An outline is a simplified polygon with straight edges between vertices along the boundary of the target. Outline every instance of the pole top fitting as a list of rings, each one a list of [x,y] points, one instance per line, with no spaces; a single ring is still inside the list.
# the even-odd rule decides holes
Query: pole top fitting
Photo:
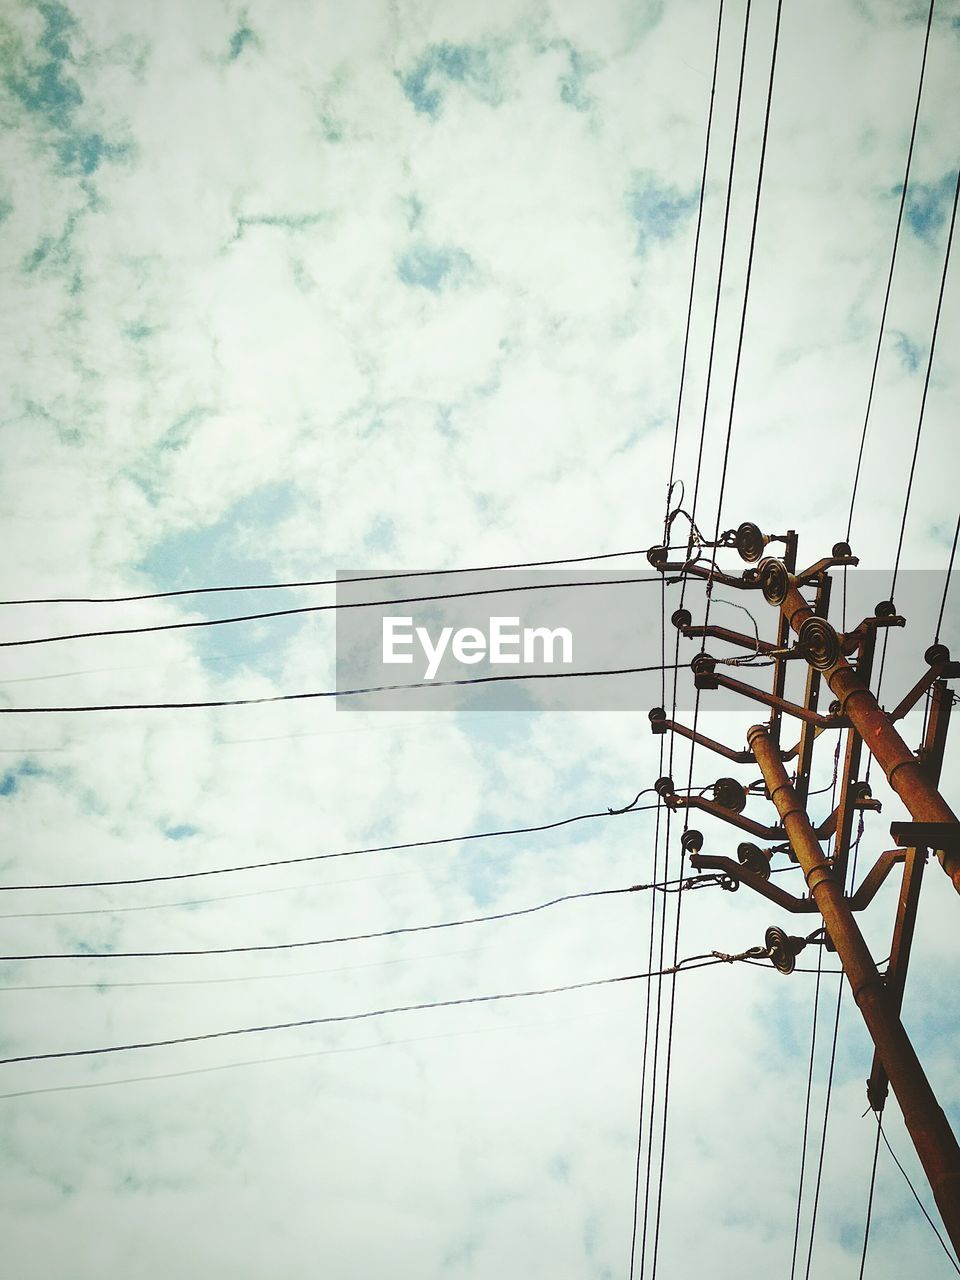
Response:
[[[763,736],[765,739],[768,735],[768,725],[764,724],[759,724],[751,727],[747,732],[746,738],[748,745],[752,747],[757,738]]]

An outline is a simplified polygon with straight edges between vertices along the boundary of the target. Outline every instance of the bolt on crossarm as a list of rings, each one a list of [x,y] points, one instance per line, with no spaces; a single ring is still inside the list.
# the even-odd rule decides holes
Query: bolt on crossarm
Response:
[[[750,729],[747,739],[783,825],[849,981],[856,1002],[877,1049],[877,1053],[892,1086],[953,1246],[960,1251],[960,1148],[895,1009],[844,894],[844,888],[823,851],[806,812],[784,768],[765,724]]]

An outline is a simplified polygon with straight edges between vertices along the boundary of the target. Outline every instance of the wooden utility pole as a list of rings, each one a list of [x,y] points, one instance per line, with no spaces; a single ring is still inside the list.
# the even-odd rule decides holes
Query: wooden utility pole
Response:
[[[693,626],[689,612],[680,609],[672,619],[684,635],[717,638],[773,659],[774,677],[771,693],[722,672],[725,661],[701,651],[691,664],[698,690],[724,688],[769,707],[770,719],[747,732],[747,751],[736,751],[668,718],[662,707],[649,714],[654,733],[675,732],[729,759],[759,764],[767,796],[776,807],[780,824],[766,827],[743,814],[747,793],[735,779],[718,779],[712,798],[677,795],[668,779],[662,793],[668,806],[698,809],[761,838],[786,842],[805,875],[809,896],[797,897],[769,883],[770,864],[777,850],[741,843],[738,860],[701,852],[702,836],[687,832],[694,868],[719,870],[793,913],[819,912],[829,944],[835,949],[876,1050],[867,1095],[879,1117],[891,1085],[954,1248],[960,1252],[960,1148],[899,1017],[927,847],[934,850],[956,889],[960,893],[960,822],[937,788],[953,695],[945,680],[960,673],[945,647],[935,643],[925,654],[928,669],[890,714],[884,711],[869,688],[878,629],[905,625],[891,601],[884,601],[850,633],[838,633],[828,621],[831,568],[857,565],[846,543],[804,571],[796,572],[796,534],[767,536],[750,523],[724,534],[715,547],[736,549],[752,567],[740,574],[723,573],[693,560],[671,564],[663,547],[652,548],[647,557],[665,575],[692,576],[740,590],[760,592],[779,612],[777,642],[773,645],[719,626]],[[862,747],[873,755],[915,821],[891,825],[898,848],[882,853],[854,893],[845,888],[854,814],[880,808],[858,775]],[[900,862],[905,867],[887,975],[880,974],[853,914],[866,907],[889,872]],[[815,738],[827,731],[847,732],[847,749],[837,775],[839,798],[832,815],[815,828],[805,807]],[[932,697],[924,744],[914,754],[894,726],[928,692]],[[810,940],[768,929],[767,953],[784,973],[792,971],[795,953]],[[808,675],[803,706],[784,698],[786,663],[798,659],[807,662]],[[803,726],[798,744],[785,751],[780,744],[783,716],[794,716]],[[837,698],[825,715],[817,709],[821,681]],[[777,540],[786,544],[783,560],[764,556],[767,545]],[[794,780],[784,766],[796,760]],[[816,592],[809,601],[801,590],[811,588]],[[833,837],[832,854],[823,846]]]

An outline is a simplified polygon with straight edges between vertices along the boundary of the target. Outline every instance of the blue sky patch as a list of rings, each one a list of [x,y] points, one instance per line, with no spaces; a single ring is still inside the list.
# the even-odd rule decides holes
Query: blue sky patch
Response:
[[[455,45],[444,42],[427,48],[407,75],[399,76],[402,90],[417,112],[437,119],[443,104],[446,87],[451,84],[463,84],[478,98],[493,103],[499,100],[499,88],[489,50],[480,45]]]
[[[233,62],[237,60],[248,46],[256,46],[257,40],[255,32],[247,25],[246,21],[242,19],[236,30],[232,33],[229,46],[228,61]]]
[[[922,357],[922,348],[905,333],[901,331],[895,331],[892,336],[894,341],[894,346],[901,363],[908,372],[913,373],[917,371]]]
[[[397,276],[407,286],[424,288],[436,294],[446,284],[452,284],[463,278],[472,265],[469,255],[459,248],[421,243],[408,250],[397,260]]]
[[[0,797],[8,797],[16,793],[19,787],[19,783],[22,778],[41,775],[43,770],[29,759],[0,775]]]
[[[560,80],[560,97],[563,102],[578,111],[585,112],[593,105],[593,99],[587,90],[586,83],[588,76],[598,67],[596,61],[584,55],[572,46],[568,46],[569,70]]]
[[[67,134],[58,145],[57,152],[63,172],[67,174],[79,173],[87,177],[98,169],[103,160],[117,160],[129,154],[130,150],[128,146],[109,142],[101,133],[77,131]]]
[[[950,171],[937,181],[925,183],[912,183],[908,190],[905,210],[907,223],[918,238],[930,243],[947,220],[956,186],[957,175],[955,171]],[[902,190],[902,183],[893,190],[898,196]]]
[[[96,171],[104,161],[120,159],[129,154],[130,145],[110,143],[101,132],[76,127],[73,116],[85,100],[78,82],[67,73],[67,67],[75,63],[70,41],[79,33],[78,23],[68,9],[58,3],[41,3],[37,7],[45,25],[38,41],[39,58],[34,61],[24,59],[21,68],[7,72],[4,77],[7,88],[25,110],[39,119],[48,130],[59,137],[54,146],[60,172],[67,176],[87,177]]]
[[[662,182],[653,171],[645,170],[635,174],[627,198],[629,211],[637,227],[637,253],[643,253],[655,243],[669,240],[677,231],[696,206],[699,193],[696,188],[686,195],[673,184]]]
[[[199,834],[199,829],[189,824],[177,824],[164,829],[164,834],[167,839],[177,841],[184,840]]]
[[[295,509],[295,488],[287,484],[265,485],[233,504],[218,522],[183,530],[159,540],[136,567],[161,590],[261,582],[268,583],[276,577],[271,551],[271,531]],[[280,669],[286,644],[310,618],[310,614],[295,614],[288,618],[266,619],[259,622],[200,628],[191,633],[194,649],[201,662],[211,671],[223,677],[250,668],[270,674]],[[261,613],[295,607],[304,601],[285,592],[272,590],[184,598],[182,605],[192,615],[213,618]],[[262,548],[262,553],[245,550],[247,546]]]

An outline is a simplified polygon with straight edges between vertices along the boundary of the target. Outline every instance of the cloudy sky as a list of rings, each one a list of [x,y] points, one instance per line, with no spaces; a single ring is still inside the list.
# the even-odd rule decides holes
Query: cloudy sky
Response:
[[[3,598],[97,596],[543,559],[640,549],[660,540],[674,435],[718,11],[705,0],[295,0],[36,3],[2,3]],[[657,1274],[787,1275],[791,1269],[815,975],[718,964],[650,988],[641,980],[534,999],[417,1012],[118,1054],[0,1066],[3,1250],[22,1280],[189,1277],[627,1277],[629,1266],[645,1026],[675,1013]],[[724,272],[718,275],[745,6],[726,0],[676,469],[690,499],[705,425],[698,523],[798,529],[807,563],[844,535],[914,111],[928,7],[922,0],[785,0],[737,400],[730,404],[776,14],[774,0],[752,2]],[[549,822],[626,805],[662,767],[643,712],[355,712],[323,700],[209,710],[0,717],[0,885],[153,877]],[[504,922],[297,950],[195,957],[2,961],[0,1048],[10,1058],[577,983],[642,972],[663,922],[671,955],[677,901],[643,893],[576,901]],[[386,930],[532,906],[561,895],[647,883],[663,870],[650,811],[530,835],[136,886],[2,894],[3,955],[250,947]],[[868,570],[893,568],[957,172],[960,4],[939,0],[851,541]],[[232,699],[333,688],[336,672],[332,614],[3,649],[0,707]],[[960,268],[948,280],[903,547],[903,570],[924,571],[926,615],[908,631],[918,675],[957,519]],[[863,1095],[871,1048],[851,1001],[843,1000],[810,1277],[857,1275],[874,1132]],[[956,899],[936,865],[927,877],[904,1017],[946,1110],[960,1124],[957,1070]],[[126,603],[6,606],[4,638],[151,625],[332,601],[318,589]],[[950,1266],[895,1167],[882,1150],[867,1276],[951,1275]],[[785,915],[761,901],[708,889],[684,897],[678,955],[746,949]],[[805,1269],[838,978],[823,976],[797,1275]],[[872,862],[903,810],[873,778],[885,810],[868,824],[860,856]],[[702,707],[706,732],[739,746],[755,714]],[[878,960],[888,953],[893,885],[862,922]],[[927,1205],[931,1200],[893,1102],[886,1129]],[[693,784],[751,772],[696,753]],[[633,677],[630,706],[661,702],[658,675]],[[655,1194],[635,1270],[652,1276]],[[733,852],[736,833],[705,819],[710,851]],[[662,1108],[644,1128],[658,1182]],[[732,419],[730,464],[719,514],[721,459]],[[820,747],[815,782],[829,784],[832,751]],[[710,394],[706,396],[715,297],[720,301]],[[942,639],[960,646],[953,608]]]

